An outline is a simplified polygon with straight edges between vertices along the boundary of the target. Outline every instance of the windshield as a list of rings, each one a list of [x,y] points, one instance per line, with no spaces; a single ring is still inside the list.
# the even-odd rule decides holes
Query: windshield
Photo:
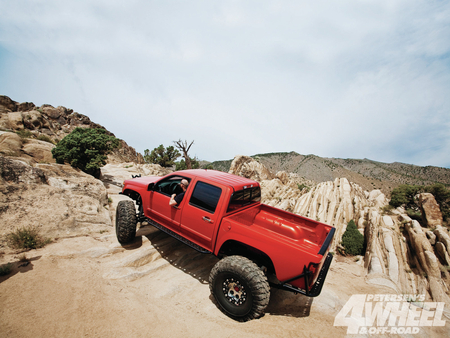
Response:
[[[244,206],[254,202],[260,202],[261,198],[261,191],[260,186],[256,187],[240,190],[233,193],[231,198],[230,201],[227,212],[230,212],[238,209]]]

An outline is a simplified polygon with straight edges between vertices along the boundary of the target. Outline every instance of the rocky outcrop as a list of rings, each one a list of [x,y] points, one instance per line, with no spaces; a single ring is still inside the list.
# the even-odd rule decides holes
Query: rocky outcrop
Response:
[[[434,231],[435,236],[437,241],[442,243],[445,247],[447,251],[447,252],[450,256],[450,237],[447,229],[441,226],[438,226]]]
[[[45,237],[64,237],[85,234],[112,226],[108,208],[108,198],[106,190],[102,182],[86,174],[67,165],[51,164],[37,164],[33,167],[24,161],[0,156],[0,237],[18,228],[29,226],[37,226]]]
[[[229,173],[237,175],[258,181],[267,180],[273,179],[275,176],[264,166],[250,157],[246,156],[239,155],[234,158],[230,168]]]
[[[23,143],[24,143],[21,137],[15,133],[5,132],[0,132],[0,154],[4,155],[5,156],[20,156],[20,155],[22,148]]]
[[[55,146],[54,144],[44,141],[32,139],[27,139],[22,146],[22,151],[25,157],[29,157],[31,161],[32,160],[38,163],[56,163],[56,162],[52,155],[51,151]]]
[[[133,147],[129,146],[124,140],[120,140],[120,144],[119,148],[115,149],[112,153],[108,155],[107,163],[120,164],[124,163],[133,162],[140,164],[143,164],[144,162],[142,155],[136,151]]]
[[[418,196],[419,205],[422,212],[422,217],[425,225],[426,225],[430,228],[434,228],[439,225],[442,225],[443,219],[441,211],[439,206],[434,197],[431,193],[419,193]]]
[[[18,134],[10,132],[0,132],[0,154],[6,156],[22,159],[28,163],[57,163],[53,158],[51,151],[55,146],[54,144],[49,142],[31,138],[21,138]]]
[[[450,266],[450,257],[445,246],[442,242],[437,242],[435,246],[436,250],[436,254],[439,259],[444,266]]]
[[[40,107],[36,107],[33,103],[28,102],[22,103],[18,103],[5,96],[0,95],[0,130],[15,132],[27,132],[26,140],[32,139],[43,138],[51,142],[55,143],[62,139],[77,127],[88,128],[105,128],[100,125],[93,122],[87,116],[80,114],[62,106],[55,107],[45,104]],[[127,145],[125,141],[121,140],[121,147],[115,150],[108,157],[108,161],[112,163],[131,162],[144,163],[142,155],[138,153],[135,149]],[[37,160],[34,160],[33,156],[27,156],[36,162],[43,161],[47,162],[51,154],[45,155],[41,152],[45,149],[41,147],[38,152]],[[0,144],[0,151],[9,156],[4,150],[3,152]],[[14,154],[14,149],[9,152]],[[12,156],[21,156],[21,154]],[[108,134],[113,135],[109,131]]]
[[[20,184],[30,185],[35,184],[47,184],[47,179],[44,173],[41,169],[30,166],[24,162],[19,160],[13,160],[0,156],[0,182],[8,186],[12,186]]]

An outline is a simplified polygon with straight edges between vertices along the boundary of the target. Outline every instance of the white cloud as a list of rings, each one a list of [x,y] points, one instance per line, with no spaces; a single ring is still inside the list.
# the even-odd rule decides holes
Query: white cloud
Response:
[[[300,153],[331,157],[368,158],[381,161],[399,161],[424,165],[449,166],[450,122],[450,3],[442,1],[320,1],[173,1],[158,2],[148,1],[3,1],[0,16],[0,92],[15,100],[66,106],[89,116],[141,151],[181,138],[196,141],[192,151],[202,159],[214,160],[231,158],[235,155],[294,150]]]

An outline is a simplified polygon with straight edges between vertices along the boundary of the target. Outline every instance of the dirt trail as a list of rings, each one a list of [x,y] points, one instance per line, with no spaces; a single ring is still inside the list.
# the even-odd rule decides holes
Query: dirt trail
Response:
[[[334,261],[321,296],[313,299],[273,289],[265,317],[245,323],[236,322],[222,314],[216,307],[211,299],[207,282],[210,269],[217,260],[214,256],[200,254],[151,227],[144,227],[138,231],[138,240],[133,244],[124,248],[117,243],[113,232],[60,240],[42,249],[26,252],[30,262],[27,266],[19,267],[18,256],[2,255],[0,264],[15,260],[13,273],[0,279],[0,337],[268,337],[287,337],[346,336],[346,327],[333,327],[335,316],[352,294],[361,293],[393,293],[389,290],[367,285],[361,275],[363,269],[352,261]],[[431,331],[438,337],[446,336],[448,327]]]

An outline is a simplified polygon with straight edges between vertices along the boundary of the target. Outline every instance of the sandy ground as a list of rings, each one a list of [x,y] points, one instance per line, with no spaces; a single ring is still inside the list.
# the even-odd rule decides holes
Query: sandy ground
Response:
[[[26,252],[26,257],[31,261],[28,265],[19,267],[22,263],[18,261],[22,254],[5,254],[0,257],[0,264],[15,262],[12,274],[0,278],[0,337],[321,337],[325,336],[346,337],[346,327],[333,327],[334,318],[352,294],[372,293],[392,293],[391,290],[366,284],[363,275],[363,269],[353,261],[340,258],[334,260],[321,295],[314,299],[282,291],[272,289],[270,302],[265,315],[259,319],[243,323],[237,322],[222,314],[212,301],[207,283],[210,270],[217,260],[214,256],[200,254],[174,239],[150,227],[139,229],[136,243],[124,248],[117,243],[113,229],[106,233],[60,240],[41,249]],[[449,337],[449,323],[444,327],[420,332],[416,337],[434,336],[439,337]]]

